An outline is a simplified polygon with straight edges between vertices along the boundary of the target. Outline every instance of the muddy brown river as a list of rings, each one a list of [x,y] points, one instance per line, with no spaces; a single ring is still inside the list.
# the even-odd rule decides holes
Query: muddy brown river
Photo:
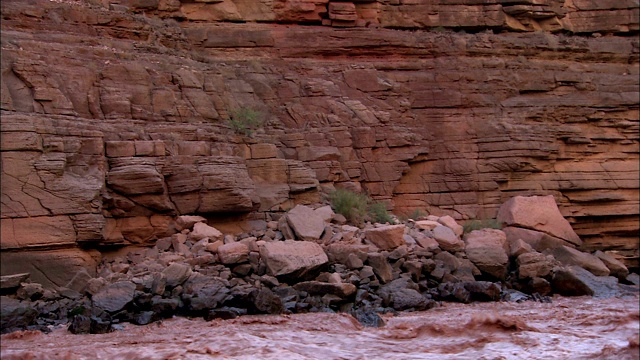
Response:
[[[570,298],[554,297],[552,303],[523,302],[519,303],[484,303],[468,304],[446,303],[430,311],[384,315],[386,326],[379,328],[363,327],[349,315],[326,313],[283,315],[247,316],[230,320],[205,321],[201,319],[174,318],[144,326],[123,324],[123,329],[108,334],[90,335],[73,335],[63,327],[46,334],[34,331],[17,332],[1,336],[1,360],[20,359],[290,359],[566,359],[639,359],[640,318],[639,299],[635,297],[620,299]]]

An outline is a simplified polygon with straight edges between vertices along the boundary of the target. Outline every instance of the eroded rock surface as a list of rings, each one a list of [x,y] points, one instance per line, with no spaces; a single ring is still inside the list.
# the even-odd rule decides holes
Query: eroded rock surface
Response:
[[[174,233],[177,215],[216,217],[244,214],[247,221],[270,221],[297,205],[319,203],[323,192],[337,186],[364,191],[402,215],[418,210],[458,220],[495,217],[501,203],[516,195],[551,196],[587,250],[616,251],[627,265],[638,266],[638,40],[632,35],[638,33],[638,1],[605,2],[544,0],[531,4],[468,1],[452,2],[258,2],[251,5],[231,2],[125,1],[115,2],[3,1],[1,82],[2,148],[2,242],[2,275],[31,271],[33,281],[64,287],[81,266],[93,273],[97,262],[86,249],[109,249],[120,246],[150,246]],[[242,109],[255,109],[263,125],[246,133],[232,130]],[[545,232],[529,243],[539,252],[551,247],[548,237],[578,245],[575,236]],[[44,263],[54,274],[48,278],[42,275]],[[454,241],[448,251],[458,251],[461,243]]]

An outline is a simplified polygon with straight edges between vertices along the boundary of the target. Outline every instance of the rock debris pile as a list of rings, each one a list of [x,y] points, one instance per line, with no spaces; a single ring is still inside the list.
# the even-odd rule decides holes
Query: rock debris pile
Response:
[[[377,314],[387,312],[427,310],[446,300],[467,303],[477,301],[550,301],[549,295],[635,296],[638,291],[638,274],[629,274],[627,268],[610,253],[597,252],[593,254],[580,251],[581,241],[558,210],[552,196],[544,197],[515,197],[503,204],[496,219],[503,228],[466,229],[449,216],[429,216],[396,224],[366,224],[360,227],[349,225],[343,216],[334,213],[330,206],[297,206],[285,214],[273,214],[263,228],[236,235],[222,233],[200,216],[179,216],[175,220],[176,234],[158,240],[154,246],[103,259],[94,278],[83,270],[65,287],[50,290],[28,280],[29,273],[2,277],[2,330],[35,329],[46,331],[54,326],[67,323],[72,333],[103,333],[113,330],[120,321],[143,325],[175,315],[226,319],[248,314],[269,314],[338,311],[350,313],[366,326],[383,326],[383,321]]]

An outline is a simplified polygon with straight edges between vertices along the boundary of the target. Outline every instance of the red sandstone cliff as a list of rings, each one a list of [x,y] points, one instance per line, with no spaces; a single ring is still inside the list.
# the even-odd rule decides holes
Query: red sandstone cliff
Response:
[[[336,186],[362,189],[400,215],[418,210],[459,219],[494,218],[500,204],[515,195],[552,195],[588,249],[616,250],[637,268],[639,220],[639,81],[638,2],[569,0],[495,1],[232,1],[133,0],[129,1],[2,1],[2,235],[2,274],[25,270],[45,272],[52,282],[61,283],[78,267],[93,267],[101,249],[111,245],[149,244],[173,230],[173,218],[181,213],[215,216],[250,214],[249,219],[263,219],[265,212],[287,210],[295,204],[318,202],[323,191]],[[252,137],[237,135],[227,122],[236,109],[256,109],[266,122]],[[68,269],[59,273],[48,271],[61,263]]]

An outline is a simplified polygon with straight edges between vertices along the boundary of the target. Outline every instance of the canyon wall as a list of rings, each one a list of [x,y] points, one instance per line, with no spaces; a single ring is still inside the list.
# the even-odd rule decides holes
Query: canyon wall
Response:
[[[145,246],[176,232],[174,217],[184,214],[206,215],[212,223],[225,221],[262,222],[298,204],[316,204],[334,187],[362,190],[400,216],[417,210],[434,215],[450,215],[459,220],[495,218],[498,207],[514,195],[553,195],[561,211],[584,241],[584,250],[612,250],[632,268],[638,268],[639,202],[639,1],[536,0],[296,1],[180,1],[176,0],[78,1],[2,1],[1,155],[2,175],[1,242],[2,274],[30,271],[39,281],[62,285],[81,267],[93,271],[102,251],[124,246]],[[256,116],[263,124],[251,133],[237,133],[231,124]]]

